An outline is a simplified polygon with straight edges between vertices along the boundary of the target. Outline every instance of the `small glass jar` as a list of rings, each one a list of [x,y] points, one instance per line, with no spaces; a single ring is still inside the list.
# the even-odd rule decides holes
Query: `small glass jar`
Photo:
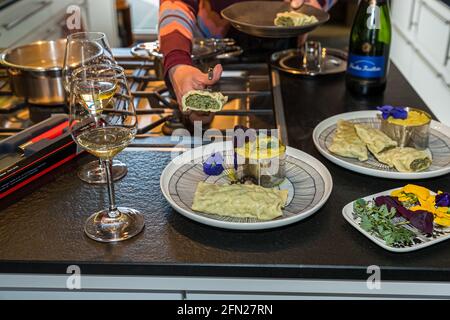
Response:
[[[235,151],[238,168],[237,171],[240,179],[248,179],[261,186],[268,188],[276,187],[284,181],[285,177],[286,147],[282,144],[278,138],[265,135],[258,135],[255,141],[248,141],[241,147],[236,147]]]
[[[381,130],[391,138],[397,142],[399,147],[412,147],[421,150],[427,149],[429,144],[429,131],[431,120],[431,116],[427,113],[418,109],[408,107],[404,109],[408,112],[408,118],[404,120],[394,119],[395,120],[383,119],[380,114],[381,122]],[[407,119],[410,119],[409,112],[418,112],[425,120],[418,123],[411,122]],[[393,124],[392,121],[398,122]]]

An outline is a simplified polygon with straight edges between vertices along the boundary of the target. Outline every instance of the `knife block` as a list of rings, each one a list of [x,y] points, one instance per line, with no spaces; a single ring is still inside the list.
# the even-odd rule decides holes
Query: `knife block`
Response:
[[[9,138],[0,141],[0,200],[4,198],[35,180],[48,173],[65,163],[75,158],[77,154],[77,149],[76,145],[67,129],[60,135],[53,139],[44,139],[34,143],[22,150],[18,147],[26,142],[68,120],[68,115],[55,115]]]

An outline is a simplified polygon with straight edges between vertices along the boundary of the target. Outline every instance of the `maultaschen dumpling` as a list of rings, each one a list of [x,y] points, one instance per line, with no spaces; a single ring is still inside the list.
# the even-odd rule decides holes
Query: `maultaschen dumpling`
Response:
[[[285,12],[277,13],[276,17],[274,21],[275,26],[292,27],[302,26],[310,24],[318,23],[318,19],[314,16],[312,15],[310,16],[306,14],[300,12],[292,11],[287,11]]]
[[[393,140],[383,132],[381,130],[362,124],[355,124],[356,133],[362,141],[366,144],[368,149],[374,154],[378,154],[393,148],[397,147],[397,142]]]
[[[226,102],[228,101],[228,97],[219,92],[212,92],[204,90],[191,90],[185,94],[182,98],[182,105],[183,111],[191,110],[195,111],[212,112],[217,112],[221,110]]]
[[[378,154],[374,154],[377,160],[387,165],[392,168],[393,167],[400,172],[418,172],[423,171],[430,167],[432,163],[432,160],[430,156],[427,152],[408,147],[398,147],[383,152]]]
[[[339,120],[337,124],[337,129],[335,134],[332,140],[332,144],[330,145],[329,150],[333,153],[344,157],[355,158],[361,161],[366,161],[368,158],[368,152],[365,143],[360,139],[355,130],[353,123],[343,120]]]
[[[193,201],[192,209],[196,211],[224,216],[240,218],[254,218],[260,220],[272,220],[282,215],[282,209],[286,204],[288,196],[288,191],[261,187],[257,185],[238,184],[226,185],[219,185],[203,182],[199,182],[196,189]]]

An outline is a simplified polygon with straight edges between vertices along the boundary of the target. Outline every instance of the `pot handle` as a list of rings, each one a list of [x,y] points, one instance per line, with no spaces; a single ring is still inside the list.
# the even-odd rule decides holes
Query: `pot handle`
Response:
[[[17,76],[21,75],[22,71],[21,73],[21,70],[13,68],[8,68],[8,72],[10,76]]]
[[[162,56],[163,55],[159,53],[159,47],[158,42],[151,42],[147,43],[142,43],[132,47],[130,51],[131,51],[132,55],[141,58],[147,58],[151,59],[156,57],[157,58],[161,58]]]

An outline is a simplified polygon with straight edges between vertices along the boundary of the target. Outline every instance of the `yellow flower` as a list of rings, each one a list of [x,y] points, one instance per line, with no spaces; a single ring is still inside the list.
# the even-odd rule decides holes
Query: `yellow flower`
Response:
[[[416,205],[408,209],[415,212],[420,210],[429,212],[434,215],[434,222],[439,225],[447,227],[450,227],[450,209],[447,207],[437,207],[435,202],[436,197],[426,188],[411,184],[409,184],[404,187],[398,190],[394,190],[391,194],[391,196],[396,197],[402,202],[407,202],[413,200],[406,194],[414,194],[419,201],[420,205]],[[443,193],[442,191],[438,191],[437,194]]]
[[[427,200],[430,196],[430,192],[427,188],[411,184],[407,184],[403,189],[404,192],[407,193],[411,193],[415,194],[419,199]]]
[[[439,225],[446,227],[450,227],[450,218],[438,218],[438,217],[434,219],[434,222]]]
[[[450,214],[445,213],[441,212],[438,210],[434,218],[434,222],[437,224],[442,225],[440,226],[450,227]]]
[[[413,200],[408,194],[413,194],[420,200],[427,200],[431,195],[430,191],[426,188],[419,186],[411,184],[409,184],[400,189],[395,190],[391,192],[391,196],[396,197],[402,202],[407,202]]]
[[[403,188],[399,189],[398,189],[391,192],[391,196],[395,197],[399,197],[403,196]]]
[[[442,214],[446,214],[450,216],[449,212],[448,214],[449,210],[449,207],[437,207],[436,210],[437,213]]]

